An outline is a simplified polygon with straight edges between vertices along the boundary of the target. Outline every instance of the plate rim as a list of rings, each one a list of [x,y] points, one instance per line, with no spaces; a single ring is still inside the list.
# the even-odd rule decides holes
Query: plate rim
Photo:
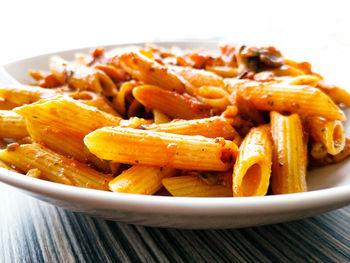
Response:
[[[61,184],[34,178],[15,172],[0,167],[0,182],[47,197],[58,199],[64,201],[76,202],[100,208],[121,210],[126,211],[168,214],[217,215],[230,215],[239,213],[246,214],[254,214],[269,213],[277,211],[284,212],[290,212],[294,210],[304,210],[310,208],[321,207],[338,204],[342,206],[350,205],[350,186],[347,185],[300,193],[251,197],[239,197],[234,198],[228,197],[183,197],[161,196],[120,193],[84,188]],[[157,208],[155,211],[150,208]]]

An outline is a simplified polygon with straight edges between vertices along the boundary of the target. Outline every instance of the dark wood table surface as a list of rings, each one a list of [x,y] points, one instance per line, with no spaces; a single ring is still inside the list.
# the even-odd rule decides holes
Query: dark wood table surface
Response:
[[[106,220],[64,210],[37,200],[24,194],[16,189],[0,183],[0,262],[132,262],[350,262],[350,206],[307,219],[273,225],[239,229],[213,230],[189,230],[158,228],[130,225]]]

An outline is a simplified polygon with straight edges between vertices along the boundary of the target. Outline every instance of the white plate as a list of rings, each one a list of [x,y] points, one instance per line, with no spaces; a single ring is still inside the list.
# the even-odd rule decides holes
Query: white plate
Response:
[[[308,217],[345,206],[350,204],[350,160],[341,163],[312,171],[308,173],[308,182],[309,192],[293,194],[258,197],[228,198],[196,198],[149,196],[114,193],[68,186],[40,180],[2,169],[0,169],[0,181],[18,188],[36,198],[73,211],[81,212],[113,220],[151,226],[187,228],[227,228],[253,226],[269,224]],[[48,54],[22,60],[5,65],[0,73],[0,84],[15,82],[28,83],[30,79],[27,73],[29,69],[47,69],[49,57],[53,54]],[[210,50],[216,47],[218,43],[210,42],[162,42],[163,47],[176,45],[183,48],[194,48],[203,47]],[[89,48],[54,53],[71,60],[76,52],[86,52]]]

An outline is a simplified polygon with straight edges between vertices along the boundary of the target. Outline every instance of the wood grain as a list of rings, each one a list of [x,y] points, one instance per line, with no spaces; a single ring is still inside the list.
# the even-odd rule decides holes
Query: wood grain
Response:
[[[145,227],[125,224],[91,217],[67,211],[34,199],[23,194],[15,189],[0,183],[0,262],[140,262],[313,262],[350,262],[350,207],[341,209],[308,219],[267,226],[250,228],[226,230],[183,230]]]

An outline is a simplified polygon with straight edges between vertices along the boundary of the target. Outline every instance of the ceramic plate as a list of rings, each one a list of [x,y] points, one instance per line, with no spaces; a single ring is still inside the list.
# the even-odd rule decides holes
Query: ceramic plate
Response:
[[[312,171],[308,173],[308,192],[303,193],[258,197],[228,198],[195,198],[135,195],[114,193],[68,186],[40,180],[2,169],[0,169],[0,180],[4,183],[15,187],[36,198],[73,211],[86,213],[95,216],[118,221],[153,226],[200,229],[209,228],[227,228],[253,226],[268,224],[304,218],[342,207],[350,204],[350,163],[349,159],[341,163]],[[31,81],[28,74],[28,69],[47,69],[49,57],[54,54],[47,54],[18,61],[4,65],[0,72],[0,84],[19,83],[27,83]],[[202,47],[212,51],[218,44],[214,42],[162,42],[157,44],[167,47],[175,45],[187,49]],[[74,54],[78,52],[88,52],[88,48],[53,53],[68,59],[73,59]],[[129,44],[108,46],[106,50],[120,46],[125,46]],[[348,117],[350,115],[350,111],[346,111]],[[143,45],[142,42],[135,45]]]

